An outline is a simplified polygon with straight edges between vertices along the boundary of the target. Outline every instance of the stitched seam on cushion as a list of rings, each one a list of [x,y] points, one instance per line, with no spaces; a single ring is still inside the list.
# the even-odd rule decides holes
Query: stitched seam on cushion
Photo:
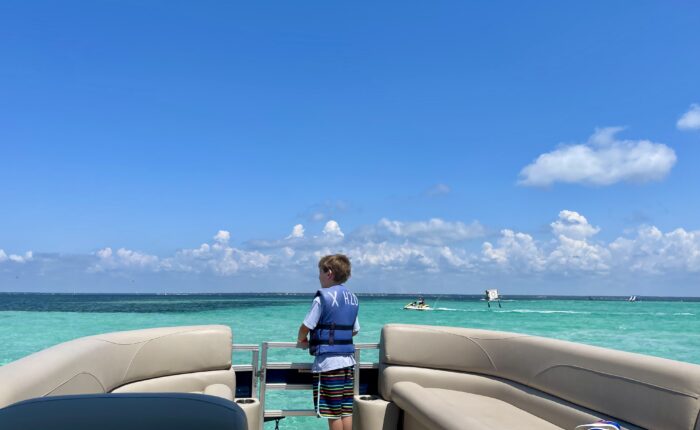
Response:
[[[70,382],[80,375],[87,375],[92,376],[106,394],[106,390],[104,386],[101,382],[94,374],[87,372],[81,372],[74,375],[68,379],[58,385],[44,394],[42,397],[49,396],[49,395]]]
[[[159,336],[143,341],[141,346],[137,350],[134,355],[131,359],[121,379],[122,383],[126,382],[126,376],[131,368],[135,359],[143,348],[148,344],[153,341],[176,335],[198,331],[201,329],[192,329],[190,330],[184,330],[166,334]],[[116,344],[119,345],[133,345],[139,342],[135,342],[130,344]],[[105,341],[111,343],[113,342]]]
[[[493,370],[498,370],[498,369],[489,353],[476,340],[483,340],[490,341],[495,340],[497,341],[514,339],[519,338],[532,337],[528,335],[515,335],[507,337],[495,339],[486,339],[478,337],[473,337],[450,332],[432,328],[421,327],[421,330],[444,334],[468,340],[478,347],[486,356]]]
[[[625,381],[629,383],[636,384],[661,390],[674,394],[681,395],[695,399],[699,399],[698,394],[679,391],[677,390],[650,383],[613,374],[599,371],[579,366],[566,364],[559,364],[547,368],[534,375],[533,382],[534,378],[540,377],[543,374],[558,367],[571,368],[592,373]]]
[[[146,343],[155,340],[174,335],[185,333],[194,332],[202,329],[190,329],[188,330],[183,330],[175,332],[168,333],[151,338],[144,340],[136,341],[127,343],[123,342],[116,342],[105,339],[99,337],[99,335],[93,337],[93,339],[103,342],[115,345],[134,345],[140,343]]]

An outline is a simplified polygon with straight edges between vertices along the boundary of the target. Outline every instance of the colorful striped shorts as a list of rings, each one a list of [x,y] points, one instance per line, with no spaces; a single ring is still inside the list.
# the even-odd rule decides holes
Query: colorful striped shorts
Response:
[[[313,373],[313,390],[314,406],[317,412],[318,416],[327,418],[336,419],[352,415],[352,411],[354,386],[354,376],[353,367],[348,367],[319,373]]]

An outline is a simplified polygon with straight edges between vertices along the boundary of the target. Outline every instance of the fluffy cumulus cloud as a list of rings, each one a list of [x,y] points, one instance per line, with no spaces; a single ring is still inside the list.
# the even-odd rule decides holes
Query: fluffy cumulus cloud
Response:
[[[612,242],[609,247],[615,262],[621,266],[627,267],[632,271],[656,274],[672,271],[682,271],[694,273],[700,272],[700,231],[689,231],[679,228],[667,233],[661,232],[658,228],[651,226],[644,226],[637,231],[636,235],[630,238],[619,238]]]
[[[519,184],[527,186],[548,186],[558,182],[594,185],[610,185],[621,181],[634,182],[643,182],[659,180],[667,175],[676,162],[675,152],[665,144],[652,142],[648,140],[618,140],[615,135],[623,129],[619,127],[609,127],[597,130],[586,143],[563,146],[553,151],[540,155],[534,162],[523,168],[520,174]]]
[[[345,236],[337,222],[333,220],[329,220],[325,225],[322,231],[323,235],[328,238],[339,239],[343,238]]]
[[[595,243],[591,243],[589,239],[601,230],[589,224],[584,216],[574,211],[564,210],[559,213],[558,219],[550,224],[552,228],[553,240],[538,242],[529,234],[507,230],[503,230],[496,246],[486,241],[482,247],[482,256],[485,261],[494,263],[509,271],[530,272],[556,272],[560,273],[579,272],[606,272],[610,267],[610,253],[605,247]]]
[[[434,250],[408,244],[394,244],[386,242],[378,243],[359,244],[349,249],[347,253],[353,262],[361,266],[389,269],[424,269],[432,271],[437,270],[438,266],[433,256]]]
[[[551,223],[552,231],[558,236],[564,236],[576,239],[583,239],[597,234],[600,230],[600,228],[590,225],[584,216],[574,211],[566,210],[562,210],[559,214],[559,218],[555,222]]]
[[[485,236],[485,228],[479,223],[475,221],[469,224],[461,222],[449,222],[438,218],[434,218],[427,221],[405,222],[394,220],[390,220],[385,218],[380,220],[373,232],[378,237],[391,237],[398,238],[402,240],[410,240],[419,243],[436,246],[454,242],[459,242]]]
[[[2,249],[0,249],[0,263],[7,262],[21,263],[25,263],[33,260],[33,251],[26,251],[24,255],[10,254],[9,255]]]
[[[221,229],[213,238],[213,243],[205,243],[196,248],[179,250],[173,256],[162,258],[131,250],[120,248],[116,252],[108,247],[95,252],[98,261],[88,270],[93,272],[125,270],[166,271],[203,273],[208,272],[226,276],[235,274],[241,270],[251,270],[264,269],[269,263],[271,257],[258,251],[248,251],[235,248],[229,245],[230,233]]]
[[[692,104],[689,110],[680,117],[677,122],[677,128],[681,130],[700,130],[700,104]]]
[[[214,241],[218,243],[225,244],[229,242],[230,238],[230,232],[223,230],[221,230],[217,232],[217,233],[214,237]]]
[[[206,274],[224,277],[237,276],[254,276],[264,273],[306,274],[322,255],[340,252],[348,254],[358,272],[370,276],[386,273],[415,275],[437,273],[483,276],[535,277],[558,276],[623,276],[627,278],[648,275],[681,274],[696,276],[700,271],[700,231],[691,231],[681,228],[666,232],[652,226],[641,227],[635,232],[607,242],[598,239],[601,229],[579,212],[565,208],[550,222],[551,232],[534,234],[505,228],[494,238],[484,240],[485,230],[477,223],[450,222],[434,219],[412,222],[383,219],[376,224],[345,233],[337,221],[329,221],[316,231],[305,232],[302,225],[293,226],[290,235],[273,241],[248,243],[242,246],[231,245],[231,234],[224,230],[218,231],[210,241],[193,248],[182,249],[169,256],[158,256],[124,248],[103,248],[93,254],[88,271],[92,273],[128,273],[136,271]],[[0,250],[0,260],[7,272],[8,263],[21,263],[34,259],[38,267],[46,257],[34,255],[30,252],[20,256]]]
[[[484,242],[481,250],[483,262],[492,263],[503,269],[510,271],[517,270],[525,272],[536,271],[540,271],[544,269],[546,260],[533,237],[527,233],[515,232],[509,229],[503,229],[495,247],[491,242]]]
[[[99,261],[93,266],[92,270],[97,271],[121,269],[148,269],[159,270],[159,257],[123,248],[114,251],[109,247],[97,251],[95,254]]]
[[[305,230],[302,224],[298,224],[293,227],[291,234],[286,238],[289,239],[300,239],[304,237]]]

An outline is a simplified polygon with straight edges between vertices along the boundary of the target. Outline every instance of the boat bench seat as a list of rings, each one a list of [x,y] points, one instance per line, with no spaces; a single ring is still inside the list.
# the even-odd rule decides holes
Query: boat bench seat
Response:
[[[232,332],[230,327],[221,325],[205,325],[156,328],[111,333],[85,337],[62,343],[0,367],[0,410],[21,401],[55,396],[100,394],[131,395],[150,393],[159,396],[163,393],[192,393],[209,395],[237,403],[246,415],[249,429],[256,430],[261,426],[260,403],[258,399],[233,399],[236,388],[236,375],[232,365]]]
[[[232,332],[229,326],[220,325],[157,328],[119,332],[86,337],[62,343],[0,367],[0,408],[26,399],[49,396],[79,394],[155,392],[206,393],[207,389],[221,397],[232,399],[236,384],[235,373],[231,366],[232,348]]]
[[[433,429],[437,428],[453,430],[497,430],[508,429],[531,430],[562,430],[562,428],[504,401],[492,397],[459,391],[434,388],[424,388],[412,382],[403,381],[395,384],[392,389],[394,401],[398,407],[410,414],[413,419],[425,429]]]
[[[356,396],[353,421],[360,430],[371,429],[394,430],[402,427],[407,430],[442,429],[491,429],[530,428],[573,429],[579,425],[606,419],[617,421],[626,429],[700,430],[700,369],[698,365],[541,337],[512,333],[451,327],[388,324],[383,327],[380,341],[379,398]]]

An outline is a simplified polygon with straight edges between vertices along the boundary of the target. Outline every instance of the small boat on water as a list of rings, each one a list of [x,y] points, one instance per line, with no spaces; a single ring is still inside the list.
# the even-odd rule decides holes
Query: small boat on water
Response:
[[[628,298],[629,303],[630,302],[636,302],[637,300],[637,296],[635,295],[633,295]]]
[[[416,310],[423,311],[430,310],[434,309],[429,306],[429,305],[425,303],[424,299],[420,296],[419,299],[404,306],[403,310]]]
[[[404,306],[403,310],[417,310],[421,311],[432,310],[433,308],[426,304],[425,303],[421,304],[414,302],[413,302]]]

